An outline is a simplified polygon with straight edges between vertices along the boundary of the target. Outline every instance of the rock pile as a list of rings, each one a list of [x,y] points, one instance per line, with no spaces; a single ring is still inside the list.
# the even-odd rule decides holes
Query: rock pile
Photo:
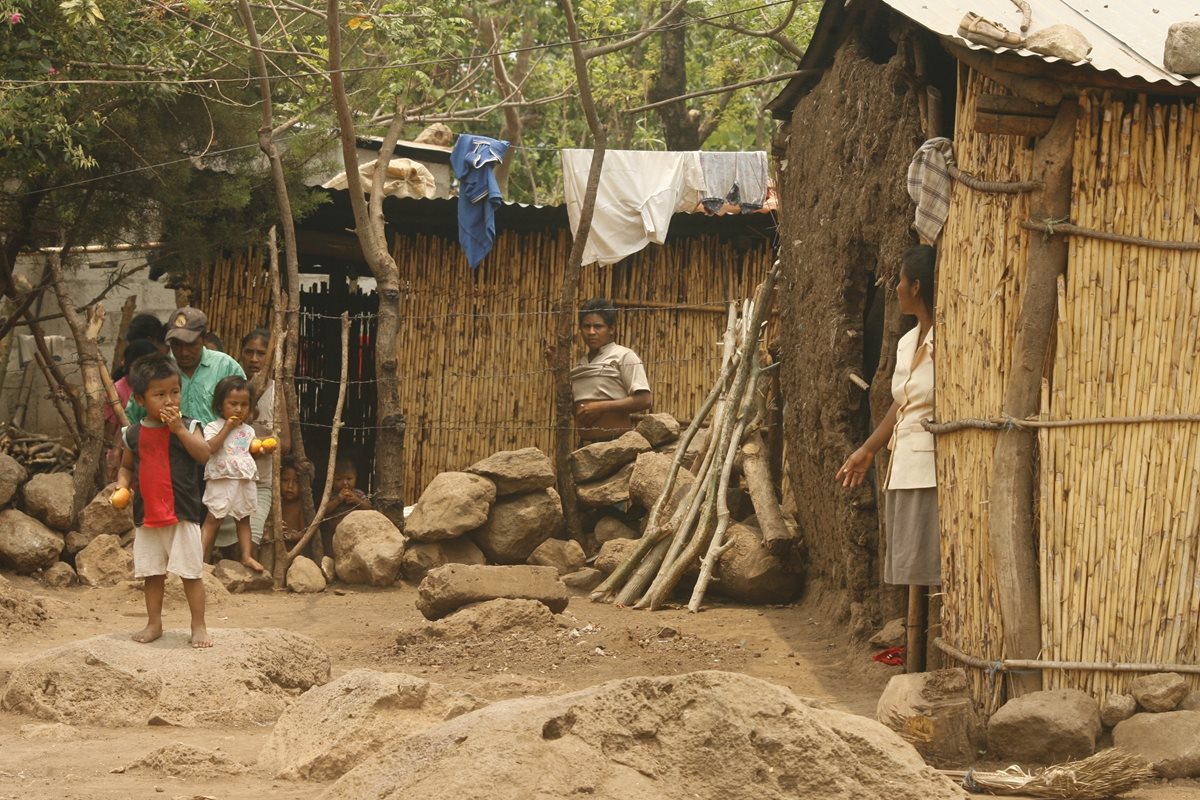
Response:
[[[1178,673],[1158,673],[1139,676],[1130,684],[1130,693],[1106,699],[1103,710],[1106,724],[1111,724],[1114,745],[1142,757],[1164,778],[1200,777],[1200,712],[1197,708],[1200,697],[1191,691],[1188,681]]]

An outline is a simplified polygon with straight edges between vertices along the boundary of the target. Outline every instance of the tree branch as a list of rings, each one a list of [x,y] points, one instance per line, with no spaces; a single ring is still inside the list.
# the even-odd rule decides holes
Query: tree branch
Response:
[[[820,75],[824,70],[816,69],[805,69],[787,72],[710,89],[693,92],[628,109],[626,113],[637,113],[684,100],[700,97],[730,92],[740,89],[758,85],[773,83],[805,75]]]
[[[678,0],[661,18],[651,25],[632,36],[625,39],[582,51],[584,61],[631,47],[654,33],[669,26],[672,22],[685,8],[688,0]],[[579,40],[578,31],[570,35],[573,50],[578,46]]]

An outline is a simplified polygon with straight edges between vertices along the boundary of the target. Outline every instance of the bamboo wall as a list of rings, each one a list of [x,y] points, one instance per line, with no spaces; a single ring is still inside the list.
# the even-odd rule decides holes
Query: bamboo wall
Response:
[[[1040,435],[1039,543],[1043,660],[1194,663],[1200,658],[1200,583],[1196,582],[1200,542],[1200,423],[1135,423],[1044,429]],[[1066,278],[1059,287],[1059,318],[1043,395],[1043,414],[1052,420],[1200,413],[1200,346],[1195,323],[1200,306],[1200,255],[1071,236]],[[950,214],[940,245],[937,320],[937,418],[999,417],[1023,285],[1029,235],[1017,225],[1029,217],[1028,196],[982,193],[955,183]],[[1076,135],[1071,222],[1084,227],[1163,240],[1197,242],[1200,230],[1195,198],[1200,196],[1200,117],[1194,104],[1150,105],[1144,95],[1133,101],[1084,94]],[[995,432],[968,430],[938,437],[938,459],[944,591],[943,637],[964,652],[990,660],[1004,657],[1003,631],[987,539],[987,505]],[[965,68],[960,75],[955,144],[960,168],[992,180],[1029,180],[1031,149],[1023,138],[979,134],[972,130],[975,96],[1004,91]],[[1125,688],[1135,675],[1094,671],[1044,670],[1045,688],[1078,687],[1099,697]],[[969,669],[975,696],[989,713],[1001,703],[1003,686],[983,671]]]
[[[999,415],[1011,360],[1011,346],[1024,285],[1028,236],[1018,223],[1028,217],[1028,195],[979,192],[955,182],[949,215],[939,247],[938,284],[936,303],[936,410],[939,421]],[[995,434],[988,431],[966,430],[938,437],[937,450],[944,595],[942,636],[951,644],[968,653],[989,659],[1003,658],[1003,629],[993,579],[994,571],[988,541],[988,499]],[[1004,94],[1004,89],[964,67],[960,74],[956,114],[955,153],[960,169],[997,182],[1029,179],[1032,152],[1023,138],[982,134],[973,131],[974,99],[982,93]],[[990,711],[1000,701],[1000,683],[977,671],[969,671],[975,696]]]
[[[1197,580],[1197,553],[1200,543],[1200,423],[1140,424],[1085,426],[1045,430],[1040,438],[1043,455],[1041,513],[1042,631],[1045,659],[1196,664],[1200,658],[1200,584]],[[1200,305],[1200,254],[1071,237],[1068,271],[1062,291],[1052,383],[1043,408],[1053,420],[1200,413],[1200,344],[1196,323]],[[1076,139],[1072,220],[1080,226],[1160,240],[1200,242],[1196,203],[1200,193],[1200,116],[1195,103],[1149,104],[1144,94],[1133,101],[1084,95]],[[1100,696],[1125,690],[1134,674],[1045,671],[1046,688],[1079,687]]]
[[[202,270],[198,276],[197,296],[191,301],[207,314],[210,330],[222,338],[229,353],[237,358],[240,339],[256,327],[269,327],[270,289],[266,261],[256,249],[225,256],[209,269]]]
[[[435,235],[396,236],[394,254],[401,271],[403,322],[399,333],[403,400],[407,416],[406,477],[413,499],[438,472],[463,468],[495,451],[535,446],[551,453],[553,444],[552,374],[542,351],[554,341],[553,309],[570,249],[569,234],[562,232],[500,232],[492,255],[474,272],[468,267],[457,241]],[[714,234],[669,239],[663,247],[652,246],[612,267],[584,267],[579,297],[606,296],[621,306],[616,341],[635,350],[644,361],[654,396],[654,408],[686,419],[702,401],[719,371],[719,337],[724,324],[724,301],[750,297],[774,259],[771,242],[763,238],[723,239]],[[680,308],[715,303],[708,308]]]

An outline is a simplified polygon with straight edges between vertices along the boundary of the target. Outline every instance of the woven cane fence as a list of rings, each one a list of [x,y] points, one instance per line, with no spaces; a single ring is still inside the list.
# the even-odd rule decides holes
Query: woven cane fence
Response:
[[[1200,529],[1200,464],[1196,460],[1200,422],[1133,423],[1043,429],[1039,436],[1039,541],[1042,659],[1089,663],[1197,663],[1200,586],[1196,580]],[[1200,253],[1071,236],[1067,275],[1059,289],[1059,317],[1043,390],[1042,417],[1058,421],[1200,413],[1200,345],[1194,331],[1200,303]],[[937,415],[940,421],[1000,416],[1022,294],[1029,237],[1043,234],[1020,227],[1029,218],[1028,195],[979,192],[956,182],[940,249],[937,319]],[[1076,134],[1071,222],[1080,227],[1169,241],[1197,242],[1200,238],[1195,197],[1200,196],[1200,122],[1194,105],[1084,94]],[[962,430],[937,439],[944,588],[943,638],[955,648],[989,662],[1005,658],[1002,623],[988,538],[988,504],[995,431]],[[964,67],[957,100],[956,155],[961,169],[999,182],[1030,179],[1032,147],[1024,138],[979,134],[972,129],[975,97],[1006,91]],[[1079,687],[1099,697],[1125,690],[1136,672],[1045,669],[1045,688]],[[989,713],[1003,701],[1003,672],[970,670],[974,696]]]
[[[407,480],[414,496],[440,471],[460,469],[496,451],[534,446],[553,452],[553,378],[544,351],[555,339],[554,309],[571,245],[566,230],[555,232],[501,232],[491,255],[475,272],[468,268],[457,241],[436,235],[397,236],[394,253],[401,272],[403,322],[399,336],[403,401],[407,416],[406,453]],[[712,234],[672,238],[662,247],[652,246],[612,267],[584,267],[579,298],[604,295],[618,306],[617,341],[635,350],[644,361],[654,397],[654,408],[687,419],[709,390],[720,368],[720,338],[727,301],[750,297],[773,261],[772,243],[764,237],[728,238]]]

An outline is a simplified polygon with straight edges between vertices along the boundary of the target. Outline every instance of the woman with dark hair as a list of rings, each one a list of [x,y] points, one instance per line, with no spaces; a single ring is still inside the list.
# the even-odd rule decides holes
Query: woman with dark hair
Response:
[[[917,317],[917,325],[899,340],[892,384],[893,405],[867,441],[848,457],[835,476],[847,488],[862,484],[878,450],[886,443],[892,453],[884,486],[887,543],[883,574],[886,583],[916,586],[936,586],[941,584],[934,436],[922,427],[921,422],[934,416],[934,351],[933,318],[935,290],[934,268],[936,251],[928,245],[916,245],[905,250],[896,291],[901,313]]]
[[[127,375],[128,368],[134,361],[144,356],[160,352],[158,345],[150,339],[141,338],[131,340],[123,351],[121,373],[114,381],[114,388],[123,409],[133,394]],[[106,450],[105,458],[108,482],[115,480],[120,464],[122,447],[117,437],[120,430],[119,421],[111,403],[106,402],[104,406],[105,428],[105,441],[111,443]]]
[[[600,441],[613,439],[632,428],[631,414],[650,409],[652,405],[650,386],[641,360],[633,350],[615,343],[616,310],[608,299],[595,298],[584,303],[579,312],[580,332],[588,351],[571,370],[571,376],[577,431],[581,440]]]

